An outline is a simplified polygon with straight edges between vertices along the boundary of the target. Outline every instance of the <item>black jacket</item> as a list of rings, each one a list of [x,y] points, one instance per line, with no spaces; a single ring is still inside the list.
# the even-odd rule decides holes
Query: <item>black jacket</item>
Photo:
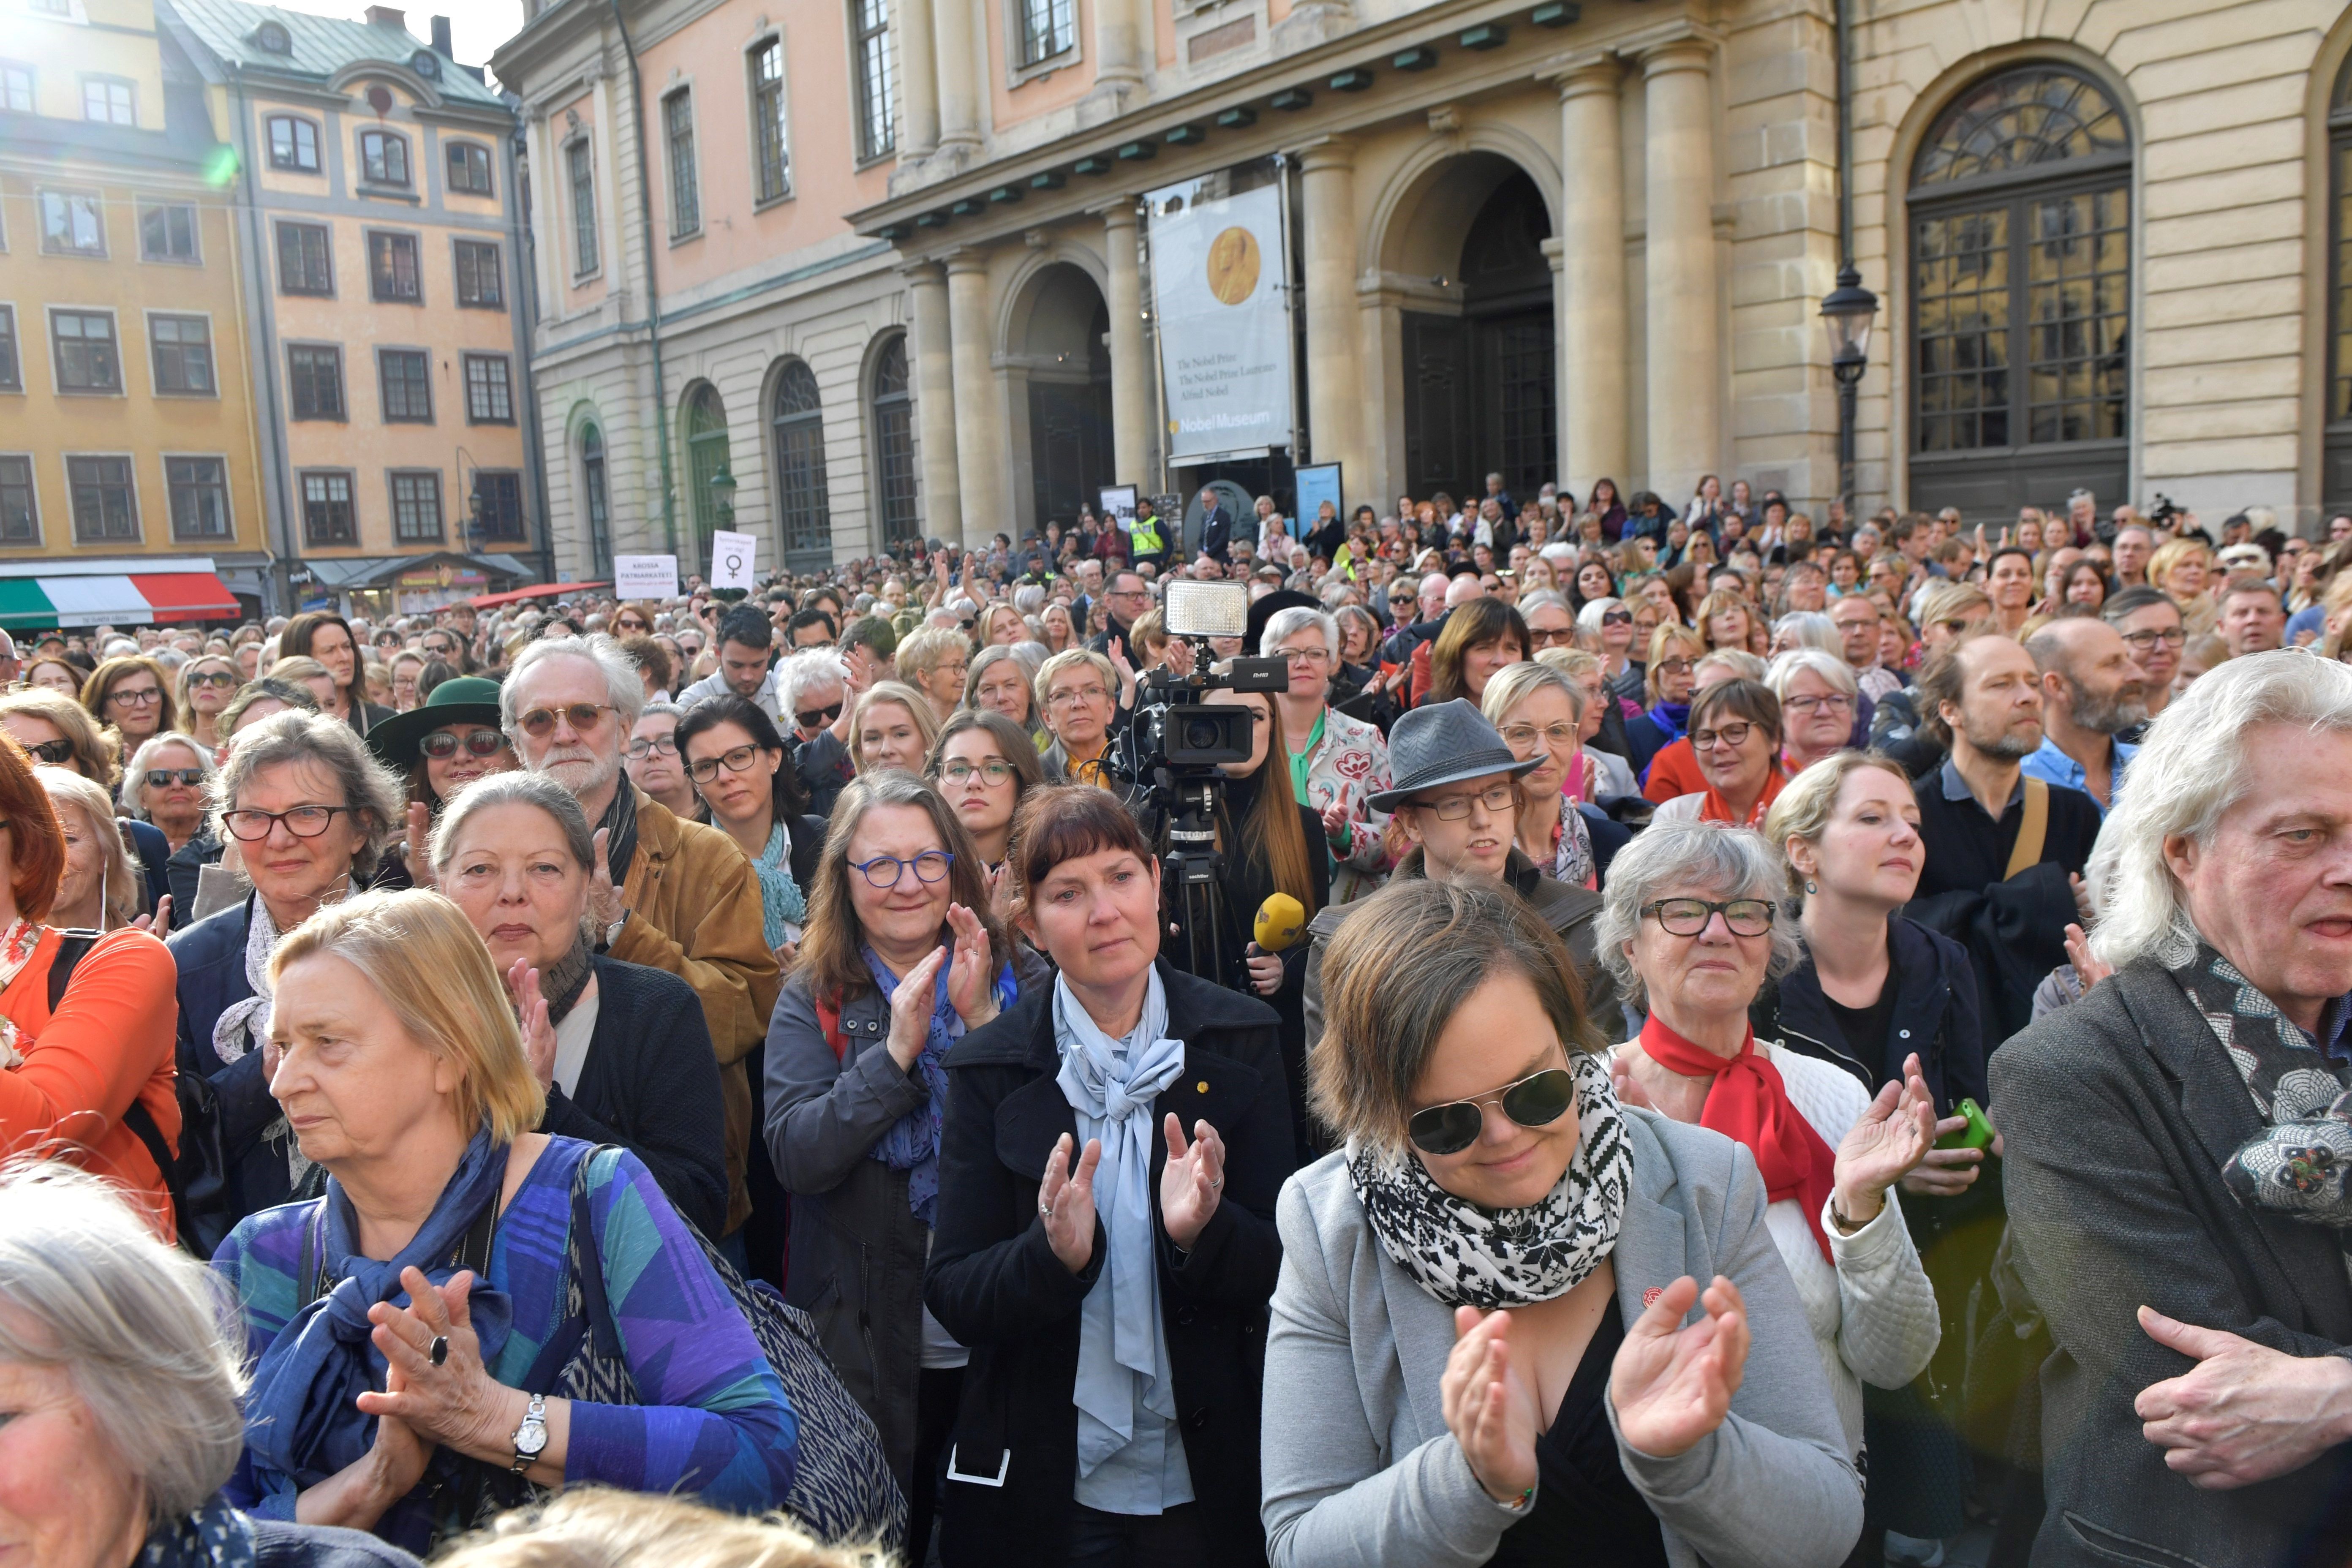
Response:
[[[573,1095],[551,1086],[540,1131],[590,1142],[622,1144],[643,1161],[674,1206],[713,1238],[724,1226],[729,1194],[724,1152],[724,1112],[716,1058],[698,996],[684,981],[666,972],[599,955],[593,959],[599,1013]]]
[[[1220,505],[1203,515],[1200,551],[1221,563],[1228,562],[1231,537],[1234,520],[1230,512]],[[1178,541],[1179,553],[1181,558],[1181,541]]]
[[[257,1043],[233,1063],[224,1063],[214,1045],[214,1029],[224,1011],[255,994],[246,975],[245,960],[254,894],[240,903],[172,933],[166,943],[177,967],[177,1070],[206,1078],[217,1097],[219,1126],[226,1165],[227,1223],[232,1224],[265,1208],[289,1202],[293,1188],[287,1150],[290,1133],[266,1141],[263,1134],[281,1124],[281,1113],[261,1072],[262,1052]]]
[[[2328,1450],[2299,1471],[2237,1489],[2202,1490],[2168,1468],[2133,1408],[2141,1389],[2191,1371],[2192,1362],[2146,1335],[2134,1316],[2142,1302],[2182,1322],[2225,1331],[2295,1357],[2352,1357],[2352,1289],[2339,1237],[2328,1228],[2242,1204],[2223,1185],[2221,1164],[2263,1126],[2241,1076],[2188,994],[2152,960],[2126,965],[2076,1003],[2033,1024],[1992,1057],[2016,1263],[2055,1343],[2041,1372],[2047,1509],[2032,1556],[2035,1568],[2112,1568],[2113,1563],[2242,1568],[2344,1562],[2350,1545],[2343,1517],[2352,1444]]]
[[[943,1128],[938,1221],[924,1288],[924,1303],[971,1353],[953,1441],[953,1466],[940,1503],[946,1568],[1060,1563],[1065,1558],[1076,1470],[1075,1386],[1082,1303],[1098,1278],[1107,1241],[1098,1222],[1090,1266],[1074,1276],[1053,1254],[1036,1208],[1041,1182],[1055,1141],[1076,1132],[1076,1117],[1058,1084],[1051,986],[1039,985],[1000,1018],[965,1037],[949,1056],[950,1098]],[[1292,1134],[1274,1014],[1261,1003],[1171,970],[1161,963],[1171,1035],[1186,1042],[1185,1069],[1155,1103],[1155,1119],[1208,1120],[1227,1148],[1223,1200],[1189,1255],[1181,1258],[1159,1227],[1159,1183],[1167,1152],[1156,1132],[1150,1182],[1161,1311],[1174,1381],[1179,1426],[1211,1564],[1263,1564],[1259,1444],[1265,1317],[1281,1261],[1275,1203],[1294,1165]]]
[[[1884,1041],[1848,1041],[1828,1005],[1809,949],[1793,970],[1777,982],[1768,982],[1750,1008],[1750,1020],[1758,1037],[1779,1039],[1795,1051],[1833,1063],[1853,1074],[1874,1096],[1887,1082],[1899,1080],[1906,1058],[1916,1051],[1939,1117],[1949,1116],[1963,1097],[1989,1103],[1977,985],[1967,952],[1958,942],[1899,915],[1889,916],[1889,978],[1896,989]]]

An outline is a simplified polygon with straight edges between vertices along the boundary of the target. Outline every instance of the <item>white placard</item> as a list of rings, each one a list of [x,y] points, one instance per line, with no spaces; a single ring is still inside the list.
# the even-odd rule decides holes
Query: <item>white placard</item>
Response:
[[[1181,465],[1212,454],[1290,446],[1294,438],[1291,333],[1286,301],[1286,254],[1282,219],[1282,185],[1274,184],[1230,195],[1230,170],[1148,193],[1149,238],[1171,465]]]
[[[755,539],[751,534],[716,530],[712,535],[713,546],[709,584],[713,588],[740,589],[749,592],[754,587]]]
[[[659,600],[676,597],[679,592],[677,561],[676,554],[620,555],[614,556],[615,597],[622,600]]]
[[[1137,509],[1138,489],[1135,485],[1100,487],[1098,519],[1106,523],[1114,525],[1123,531],[1131,531]]]

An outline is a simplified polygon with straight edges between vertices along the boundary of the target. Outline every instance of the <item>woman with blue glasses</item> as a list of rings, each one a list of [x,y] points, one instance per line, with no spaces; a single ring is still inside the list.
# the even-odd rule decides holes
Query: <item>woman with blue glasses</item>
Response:
[[[883,768],[852,781],[836,803],[810,889],[797,964],[779,1000],[766,1041],[764,1136],[782,1185],[793,1195],[787,1300],[809,1311],[845,1384],[874,1417],[910,1506],[908,1561],[922,1561],[945,1440],[958,1406],[966,1352],[921,1307],[921,1286],[940,1194],[939,1153],[949,1047],[1048,978],[1044,962],[1014,944],[992,914],[986,864],[952,806],[914,773]]]

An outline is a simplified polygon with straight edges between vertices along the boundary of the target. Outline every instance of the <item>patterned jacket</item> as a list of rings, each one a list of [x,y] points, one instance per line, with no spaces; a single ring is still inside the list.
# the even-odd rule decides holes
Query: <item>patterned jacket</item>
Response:
[[[1389,815],[1372,810],[1369,797],[1391,786],[1391,762],[1386,740],[1376,727],[1327,707],[1321,738],[1307,758],[1307,804],[1319,815],[1338,800],[1347,805],[1352,836],[1346,854],[1332,850],[1337,863],[1330,901],[1340,905],[1377,889],[1388,870],[1388,856],[1381,841]]]

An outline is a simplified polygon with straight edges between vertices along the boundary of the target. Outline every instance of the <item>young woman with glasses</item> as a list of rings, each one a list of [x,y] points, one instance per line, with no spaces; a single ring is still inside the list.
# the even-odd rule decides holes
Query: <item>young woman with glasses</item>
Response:
[[[706,698],[688,709],[674,731],[678,756],[703,805],[698,818],[726,832],[751,860],[760,881],[766,942],[783,965],[792,963],[806,916],[806,890],[814,877],[825,829],[824,819],[806,816],[806,801],[788,749],[769,717],[748,699],[730,691]]]
[[[949,719],[932,749],[924,772],[970,832],[991,880],[992,911],[1002,919],[1009,909],[1010,888],[1001,874],[1010,850],[1012,826],[1021,798],[1046,781],[1035,747],[1017,724],[999,712],[964,710]]]

